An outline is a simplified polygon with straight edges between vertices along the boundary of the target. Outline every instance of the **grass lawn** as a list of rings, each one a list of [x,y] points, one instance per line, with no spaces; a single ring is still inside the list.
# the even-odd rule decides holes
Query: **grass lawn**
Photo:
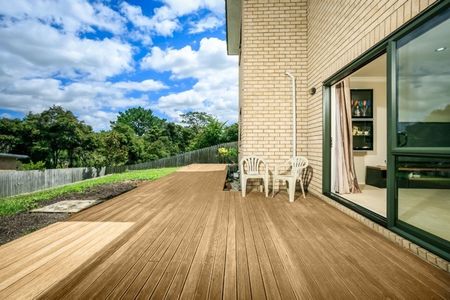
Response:
[[[130,171],[118,174],[114,174],[102,177],[86,180],[63,186],[27,194],[4,198],[0,198],[0,216],[11,215],[34,208],[38,202],[48,200],[69,193],[78,192],[82,192],[92,187],[100,185],[113,183],[132,180],[155,180],[166,175],[173,173],[177,168],[164,168],[162,169],[156,169],[144,170]]]

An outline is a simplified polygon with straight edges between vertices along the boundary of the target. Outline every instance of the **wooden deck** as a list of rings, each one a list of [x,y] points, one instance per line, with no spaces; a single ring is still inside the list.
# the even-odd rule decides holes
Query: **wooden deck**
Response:
[[[187,298],[234,299],[355,298],[359,299],[388,298],[419,299],[450,298],[450,277],[448,273],[434,268],[338,210],[313,197],[299,198],[292,204],[288,203],[286,194],[281,193],[275,198],[264,198],[261,193],[250,193],[247,198],[241,198],[239,193],[222,191],[225,174],[224,166],[203,166],[196,165],[140,187],[116,198],[75,215],[67,222],[57,223],[0,247],[0,299],[40,298],[45,299],[76,299]]]

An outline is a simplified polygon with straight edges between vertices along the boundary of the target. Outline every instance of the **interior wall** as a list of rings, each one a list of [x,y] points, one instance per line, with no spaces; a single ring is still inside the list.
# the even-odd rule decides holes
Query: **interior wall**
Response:
[[[387,115],[386,82],[384,77],[382,78],[377,77],[373,79],[369,78],[354,78],[350,77],[350,89],[373,89],[374,110],[373,114],[374,120],[374,151],[354,152],[355,169],[356,171],[358,181],[361,185],[365,183],[366,166],[386,165],[387,151]]]

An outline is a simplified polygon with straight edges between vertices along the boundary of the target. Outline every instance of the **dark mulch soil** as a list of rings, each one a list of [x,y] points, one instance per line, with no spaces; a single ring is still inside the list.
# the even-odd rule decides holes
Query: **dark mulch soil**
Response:
[[[0,216],[0,245],[8,242],[39,229],[51,224],[67,219],[71,215],[66,213],[37,213],[24,212],[9,216]],[[71,193],[45,201],[39,202],[37,207],[41,207],[61,201],[66,200],[107,200],[133,189],[140,183],[136,181],[129,181],[92,187],[84,192],[75,193]]]

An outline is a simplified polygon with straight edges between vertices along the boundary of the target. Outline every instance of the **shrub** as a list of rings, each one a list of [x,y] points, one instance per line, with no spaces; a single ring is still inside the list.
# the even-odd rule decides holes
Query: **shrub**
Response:
[[[20,169],[21,170],[25,170],[23,171],[30,170],[44,170],[45,168],[45,162],[41,161],[39,161],[35,163],[31,161],[30,162],[30,163],[25,164],[21,164]]]
[[[232,147],[233,148],[231,148],[222,147],[218,149],[218,154],[220,161],[224,163],[229,163],[234,164],[237,162],[238,152],[237,154],[237,149]]]

